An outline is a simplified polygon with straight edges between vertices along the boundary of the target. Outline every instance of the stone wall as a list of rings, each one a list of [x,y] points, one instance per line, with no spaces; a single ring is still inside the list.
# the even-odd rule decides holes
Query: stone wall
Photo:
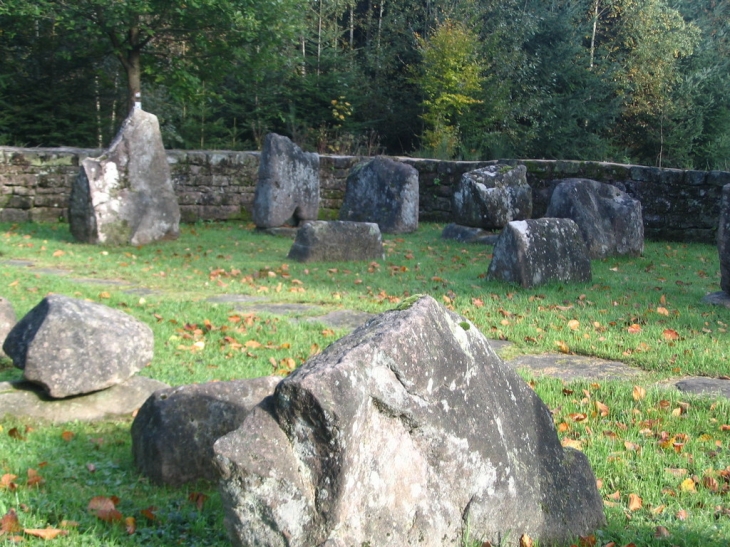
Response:
[[[614,184],[642,202],[646,237],[674,241],[699,241],[714,244],[719,218],[720,197],[723,185],[730,183],[730,172],[666,169],[598,162],[535,160],[502,160],[503,163],[522,163],[527,166],[529,182],[533,189],[535,218],[544,215],[554,186],[564,178],[583,177]],[[174,186],[179,197],[183,221],[249,219],[256,184],[259,152],[205,151],[188,151],[170,150],[168,154]],[[0,147],[0,221],[13,222],[65,220],[72,179],[77,176],[79,163],[86,157],[99,155],[101,150],[68,148],[32,149]],[[451,222],[451,190],[464,172],[497,162],[463,162],[408,158],[396,158],[418,169],[420,184],[420,218],[424,221]],[[345,182],[349,170],[364,158],[345,156],[321,156],[321,218],[335,219],[344,194]]]

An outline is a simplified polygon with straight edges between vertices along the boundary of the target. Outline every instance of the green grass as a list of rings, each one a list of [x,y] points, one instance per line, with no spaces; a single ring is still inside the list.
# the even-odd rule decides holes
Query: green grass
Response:
[[[149,324],[155,333],[155,359],[141,373],[174,385],[265,375],[301,363],[345,332],[304,320],[315,312],[303,312],[296,322],[276,315],[235,311],[235,304],[211,303],[205,299],[221,294],[241,294],[282,302],[312,304],[324,309],[354,309],[377,313],[392,308],[409,296],[424,292],[469,318],[489,337],[512,341],[509,355],[559,350],[623,361],[645,372],[630,382],[571,383],[547,378],[527,378],[554,413],[562,438],[581,445],[601,482],[609,525],[597,534],[597,545],[722,545],[730,544],[730,433],[720,428],[730,422],[730,406],[726,400],[689,396],[657,386],[679,375],[730,376],[730,310],[700,303],[705,293],[719,291],[719,266],[716,246],[647,242],[644,257],[593,261],[593,281],[583,284],[554,284],[532,290],[485,280],[492,247],[469,246],[441,240],[439,225],[423,225],[416,234],[386,238],[386,259],[372,262],[300,264],[285,259],[292,241],[255,233],[248,224],[200,224],[183,226],[180,240],[142,247],[99,247],[74,243],[65,225],[0,224],[0,260],[21,259],[33,261],[34,269],[0,264],[0,294],[11,300],[20,318],[50,291],[90,299],[122,310]],[[133,469],[127,421],[53,426],[5,417],[0,423],[0,473],[17,475],[15,490],[0,488],[0,516],[15,508],[24,528],[60,527],[63,520],[79,523],[53,542],[60,545],[226,545],[220,502],[213,486],[204,483],[181,489],[154,488]],[[85,510],[92,496],[119,496],[119,511],[136,519],[137,532],[129,536],[123,525],[103,522]],[[0,381],[21,377],[8,359],[0,360]],[[45,480],[40,486],[26,487],[27,469],[35,469]],[[75,283],[74,278],[115,279],[124,284]],[[200,509],[187,498],[198,491],[209,497]],[[642,498],[642,508],[629,510],[630,493]],[[646,388],[646,398],[634,400],[634,383]],[[36,268],[68,269],[67,275],[51,275]],[[156,506],[154,521],[144,517],[143,509]],[[654,537],[660,525],[669,530],[670,537]],[[142,294],[127,291],[142,287],[156,292]],[[26,536],[26,545],[44,541]],[[694,491],[681,481],[693,478]],[[609,408],[604,417],[596,401]],[[75,435],[64,441],[65,430]]]

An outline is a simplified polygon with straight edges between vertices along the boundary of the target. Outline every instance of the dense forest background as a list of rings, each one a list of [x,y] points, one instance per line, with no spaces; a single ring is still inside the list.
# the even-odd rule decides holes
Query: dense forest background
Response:
[[[323,153],[370,154],[381,152],[445,158],[488,159],[504,157],[606,160],[669,167],[730,170],[730,2],[726,0],[49,0],[0,0],[0,145],[106,147],[129,110],[131,97],[141,91],[143,108],[159,116],[167,148],[257,149],[269,130],[288,135],[305,148]]]

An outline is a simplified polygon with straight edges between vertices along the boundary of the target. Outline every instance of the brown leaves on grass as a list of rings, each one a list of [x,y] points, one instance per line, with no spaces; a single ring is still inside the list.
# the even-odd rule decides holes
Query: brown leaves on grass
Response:
[[[628,507],[630,511],[637,511],[643,507],[643,499],[638,495],[633,493],[629,495]]]
[[[669,341],[674,341],[679,339],[680,337],[678,332],[672,329],[665,329],[662,334],[664,340]]]
[[[0,535],[9,534],[16,534],[22,532],[28,535],[41,538],[45,540],[52,540],[59,536],[69,534],[66,530],[59,529],[48,527],[44,529],[36,529],[22,528],[15,509],[10,509],[0,520]],[[12,536],[8,540],[15,542],[21,541],[22,537]]]
[[[116,509],[116,505],[119,501],[119,499],[115,497],[96,496],[90,500],[87,509],[93,513],[101,520],[107,522],[121,522],[124,516]]]
[[[41,538],[45,540],[50,540],[54,539],[59,536],[64,536],[68,534],[68,531],[61,529],[51,528],[50,527],[43,529],[25,529],[23,530],[25,534]]]
[[[22,526],[21,526],[15,510],[11,508],[0,520],[0,534],[8,534],[17,533],[22,531]]]

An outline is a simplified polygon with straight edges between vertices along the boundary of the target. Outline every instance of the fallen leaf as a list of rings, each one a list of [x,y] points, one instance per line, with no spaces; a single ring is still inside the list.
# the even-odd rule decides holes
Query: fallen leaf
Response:
[[[152,521],[156,520],[156,516],[155,512],[158,508],[154,506],[150,506],[146,508],[139,511],[147,520]]]
[[[678,520],[683,521],[687,519],[688,514],[686,510],[682,509],[683,510],[679,510],[675,515]]]
[[[570,349],[568,345],[565,342],[561,341],[556,341],[555,344],[558,348],[559,351],[566,354],[570,353]]]
[[[597,540],[595,535],[591,534],[592,535],[584,536],[579,536],[579,543],[580,547],[594,547],[596,544]]]
[[[655,530],[655,534],[654,534],[656,538],[665,538],[670,537],[670,533],[666,527],[662,526],[657,526]]]
[[[643,502],[641,498],[637,494],[629,494],[629,500],[628,507],[630,511],[636,511],[642,508]]]
[[[642,329],[640,325],[636,324],[632,324],[627,328],[627,332],[631,334],[636,334],[640,333]]]
[[[19,522],[16,511],[14,509],[10,509],[0,520],[0,534],[9,533],[16,533],[21,531],[22,529]]]
[[[534,543],[530,536],[526,534],[523,534],[520,538],[519,543],[519,547],[534,547]]]
[[[57,250],[52,253],[53,258],[54,257],[59,257],[64,255],[65,253],[65,252],[61,250]]]
[[[573,320],[568,321],[567,325],[571,330],[575,330],[579,329],[580,325],[579,321],[573,319]]]
[[[73,432],[69,431],[63,431],[61,435],[62,439],[67,442],[73,439],[75,435]]]
[[[688,478],[684,480],[683,480],[681,484],[680,485],[680,490],[684,492],[694,492],[696,491],[695,484],[694,480],[692,478]]]
[[[41,538],[45,540],[50,540],[54,539],[59,536],[64,536],[68,534],[68,531],[60,529],[50,528],[44,529],[25,529],[23,530],[25,534]]]
[[[608,498],[614,501],[619,501],[621,496],[619,490],[617,490],[611,494],[607,495],[607,499]]]
[[[598,401],[595,401],[595,404],[597,412],[603,417],[609,416],[608,415],[610,411],[610,410],[608,406]]]
[[[111,294],[105,291],[100,293],[98,295],[100,299],[107,299],[111,298]]]
[[[115,509],[115,503],[111,498],[103,496],[96,496],[91,499],[87,506],[87,510],[95,512],[100,511],[106,511]]]
[[[658,515],[662,513],[666,509],[666,505],[662,504],[663,505],[660,505],[651,509],[651,513],[655,515]]]
[[[638,401],[644,399],[646,395],[646,391],[643,387],[635,385],[633,388],[632,395],[634,400]]]
[[[656,310],[657,313],[661,315],[668,316],[669,316],[669,312],[666,308],[662,307],[658,307]]]
[[[134,517],[127,517],[123,520],[125,520],[125,526],[127,533],[127,534],[131,535],[135,533],[136,531],[136,521]]]
[[[38,486],[44,482],[44,480],[41,475],[39,475],[34,469],[30,468],[27,471],[27,480],[26,485],[29,487],[34,486]]]
[[[624,444],[625,448],[629,451],[640,452],[641,450],[641,446],[635,443],[629,441],[625,441]]]
[[[587,417],[588,416],[584,413],[572,413],[567,416],[571,419],[576,422],[584,421]]]
[[[582,451],[582,442],[578,440],[568,439],[570,438],[564,438],[561,442],[562,447],[567,447]]]
[[[678,332],[672,329],[665,329],[662,334],[664,339],[668,341],[672,341],[677,340],[679,339],[679,335]]]
[[[17,485],[13,482],[17,477],[17,475],[7,473],[3,475],[0,479],[0,488],[7,489],[13,491],[17,489]]]
[[[193,492],[188,495],[188,500],[195,504],[198,510],[202,511],[204,503],[208,498],[208,496],[202,493],[197,492]]]
[[[17,427],[12,427],[8,432],[8,436],[9,436],[14,439],[19,440],[25,440],[25,438],[20,432]]]

